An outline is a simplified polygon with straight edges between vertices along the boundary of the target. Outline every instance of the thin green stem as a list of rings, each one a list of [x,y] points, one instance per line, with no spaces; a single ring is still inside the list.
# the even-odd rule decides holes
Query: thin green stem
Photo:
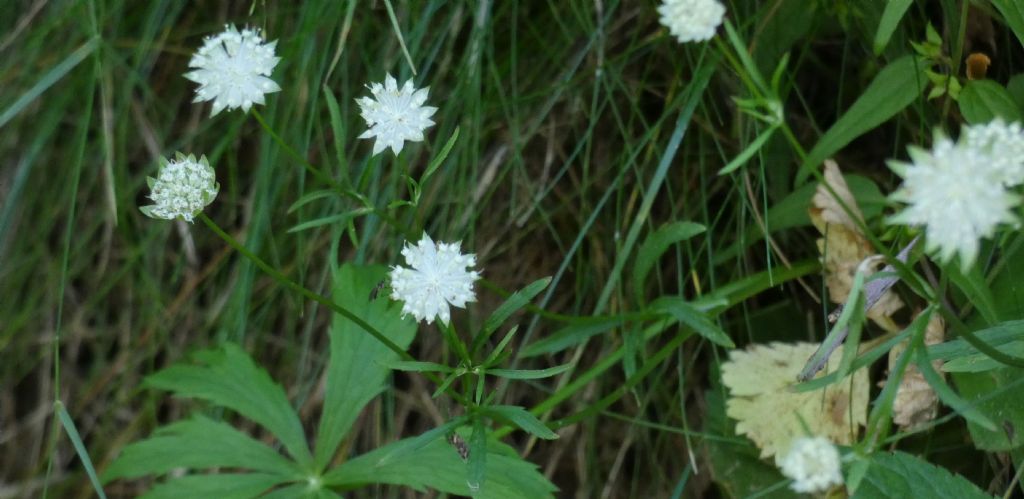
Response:
[[[224,231],[211,219],[204,213],[200,213],[199,217],[207,226],[232,247],[252,262],[265,273],[290,289],[309,299],[326,306],[336,313],[350,320],[388,348],[405,360],[415,360],[412,356],[374,327],[352,312],[331,300],[308,289],[294,281],[272,267]]]
[[[405,43],[404,38],[401,33],[400,27],[397,18],[390,0],[384,0],[387,12],[401,48],[413,75],[416,76],[417,72],[410,53]]]
[[[373,214],[379,217],[388,225],[409,239],[414,239],[416,235],[407,231],[396,219],[371,204],[369,200],[357,192],[347,188],[339,183],[326,173],[310,162],[282,139],[255,108],[250,110],[262,127],[285,152],[296,160],[317,179],[326,184],[340,194],[358,203],[365,208],[372,210]]]
[[[257,109],[253,108],[250,111],[262,127],[283,150],[303,165],[314,177],[343,194],[350,195],[349,191],[327,174],[311,163],[283,140],[261,115]],[[360,201],[364,201],[356,196],[353,199]]]

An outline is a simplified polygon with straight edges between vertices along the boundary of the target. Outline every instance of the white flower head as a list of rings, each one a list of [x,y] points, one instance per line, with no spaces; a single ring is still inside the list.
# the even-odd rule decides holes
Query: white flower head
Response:
[[[402,253],[409,268],[394,265],[390,273],[391,299],[403,301],[402,314],[413,314],[417,321],[425,320],[429,325],[436,318],[446,325],[450,319],[450,305],[464,309],[467,302],[475,301],[473,283],[480,277],[479,273],[471,269],[476,263],[475,255],[460,253],[460,243],[436,243],[425,233],[423,237],[416,245],[405,244]]]
[[[997,175],[1005,186],[1010,187],[1024,183],[1024,131],[1019,123],[1006,123],[1000,117],[989,123],[965,127],[959,141],[979,155],[986,155],[990,158],[987,162],[988,167],[994,170],[993,174]]]
[[[966,146],[964,141],[957,143],[938,135],[932,150],[927,151],[914,147],[908,148],[912,163],[890,162],[890,167],[903,177],[903,185],[890,197],[909,204],[904,210],[889,219],[889,223],[924,226],[926,234],[926,249],[937,252],[941,262],[946,263],[959,254],[962,269],[971,268],[979,252],[979,239],[991,237],[1000,224],[1017,224],[1017,219],[1011,210],[1020,202],[1019,197],[1006,189],[1000,175],[990,164],[990,156],[974,148]]]
[[[174,161],[169,161],[165,158],[160,158],[160,167],[157,178],[147,177],[147,181],[151,190],[150,198],[155,204],[141,207],[140,210],[149,217],[169,220],[179,218],[189,222],[214,200],[219,190],[219,185],[216,181],[214,169],[210,166],[206,157],[202,156],[197,160],[194,155],[186,156],[177,152]]]
[[[802,436],[793,442],[788,453],[783,457],[776,459],[776,463],[784,476],[793,480],[790,488],[799,493],[806,493],[825,492],[834,486],[843,484],[843,477],[841,471],[841,459],[837,447],[824,437],[807,438]]]
[[[211,117],[226,108],[231,110],[241,107],[246,113],[255,104],[265,104],[264,94],[280,91],[280,86],[269,77],[281,58],[275,56],[276,41],[265,43],[259,29],[244,29],[240,32],[233,26],[225,26],[225,31],[215,36],[207,37],[203,45],[190,60],[189,67],[198,68],[185,74],[185,78],[200,84],[193,102],[213,101]]]
[[[717,0],[665,0],[657,9],[660,15],[660,23],[668,28],[671,34],[677,38],[680,43],[708,40],[714,36],[717,29],[721,24],[726,10],[723,4]]]
[[[368,87],[373,97],[362,97],[355,100],[369,129],[358,138],[376,138],[373,149],[373,156],[390,147],[396,155],[402,150],[405,141],[415,142],[424,141],[424,130],[435,123],[429,118],[437,111],[437,107],[423,106],[428,97],[429,87],[416,90],[410,78],[399,89],[396,79],[388,74],[383,83],[371,83]]]

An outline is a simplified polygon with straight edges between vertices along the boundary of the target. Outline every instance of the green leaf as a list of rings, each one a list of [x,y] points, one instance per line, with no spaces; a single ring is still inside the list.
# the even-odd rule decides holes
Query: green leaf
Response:
[[[495,417],[508,422],[533,435],[543,439],[557,439],[558,435],[551,430],[531,413],[522,407],[518,406],[500,405],[498,406],[490,406],[483,409],[484,413],[491,417]]]
[[[359,208],[342,213],[330,215],[310,220],[305,221],[286,230],[289,234],[309,229],[326,225],[335,225],[344,226],[353,218],[374,212],[371,208]]]
[[[924,72],[929,64],[909,54],[894,61],[881,70],[871,83],[851,106],[826,132],[808,154],[797,176],[796,185],[801,185],[813,169],[818,168],[824,160],[833,155],[861,135],[887,121],[920,97],[928,81]]]
[[[282,480],[301,479],[302,470],[275,450],[245,434],[226,423],[213,420],[201,415],[195,415],[192,419],[174,423],[161,428],[151,437],[131,444],[124,448],[116,460],[104,471],[104,482],[119,478],[133,478],[148,475],[160,475],[178,468],[198,469],[217,468],[240,468],[286,476]]]
[[[705,314],[689,303],[679,297],[662,297],[651,304],[651,309],[657,311],[665,313],[679,322],[691,328],[696,332],[713,343],[728,348],[735,348],[735,344],[727,334]]]
[[[269,489],[283,482],[280,476],[257,473],[216,473],[218,474],[188,475],[167,481],[154,487],[139,499],[216,498],[221,499],[248,499],[260,496]]]
[[[999,10],[1007,24],[1015,34],[1021,44],[1024,44],[1024,5],[1018,0],[992,0],[992,4]]]
[[[170,367],[148,377],[144,386],[175,392],[177,396],[199,398],[230,409],[266,428],[278,438],[292,456],[301,464],[309,462],[310,456],[301,422],[291,406],[281,386],[275,383],[264,369],[256,365],[250,357],[235,344],[226,343],[218,350],[209,350],[198,352],[193,356],[198,364],[181,364]]]
[[[1021,111],[1007,90],[996,82],[989,80],[969,80],[960,93],[958,102],[961,113],[969,124],[980,124],[990,122],[998,116],[1010,122],[1021,120]]]
[[[978,265],[974,266],[965,274],[961,270],[960,265],[956,262],[942,266],[944,272],[957,287],[966,295],[989,324],[996,324],[1000,322],[999,313],[996,309],[995,300],[989,285],[982,273]]]
[[[717,172],[718,175],[724,175],[732,172],[745,164],[753,155],[757,153],[772,136],[779,126],[771,126],[765,130],[759,135],[742,151],[724,167]]]
[[[876,32],[873,44],[873,49],[876,56],[881,54],[888,44],[900,21],[904,16],[909,7],[913,4],[913,0],[891,0],[887,2]]]
[[[979,411],[993,421],[997,427],[994,431],[988,429],[969,420],[968,427],[975,445],[980,449],[991,451],[1007,451],[1024,444],[1024,400],[1020,395],[1024,385],[1024,377],[1020,369],[1006,367],[979,373],[952,373],[952,377],[962,396]]]
[[[485,368],[489,368],[504,358],[503,353],[505,349],[518,330],[518,324],[510,329],[502,339],[488,355],[481,365]]]
[[[424,173],[421,177],[419,183],[422,184],[426,182],[441,165],[447,157],[457,141],[460,132],[460,128],[456,127],[451,136],[442,149],[430,162]]]
[[[961,476],[953,474],[943,468],[935,466],[917,456],[897,451],[895,452],[877,452],[870,456],[871,465],[852,498],[891,498],[924,497],[938,499],[992,499],[975,485]]]
[[[410,487],[421,492],[429,488],[451,494],[470,496],[471,492],[467,484],[467,464],[460,457],[455,448],[443,439],[437,438],[429,443],[410,452],[394,453],[394,447],[407,446],[406,439],[386,445],[370,452],[356,457],[329,471],[322,477],[327,486],[360,486],[370,483],[389,484]],[[552,497],[556,488],[536,470],[536,466],[522,459],[511,449],[495,441],[489,441],[487,445],[486,472],[486,487],[475,497],[502,499],[527,499]]]
[[[958,395],[947,385],[928,360],[928,356],[922,344],[916,346],[917,351],[914,353],[918,370],[942,402],[954,410],[968,421],[988,431],[995,431],[995,424],[972,404],[966,401]]]
[[[420,361],[400,361],[396,360],[381,363],[389,369],[408,372],[435,372],[450,373],[455,370],[448,366],[439,363]]]
[[[62,402],[56,401],[54,404],[55,411],[85,469],[91,483],[98,496],[102,499],[106,499],[106,496],[91,460],[74,423]]]
[[[1024,320],[1014,320],[1001,323],[986,329],[980,330],[974,333],[979,339],[994,347],[1000,347],[1021,338],[1024,333]],[[961,337],[953,340],[928,347],[930,360],[940,360],[949,361],[981,353],[966,340]]]
[[[643,303],[644,282],[648,274],[665,251],[672,245],[688,239],[705,231],[707,229],[702,225],[690,222],[674,222],[662,226],[649,235],[639,248],[633,270],[632,283],[637,303]]]
[[[593,336],[607,332],[621,323],[621,319],[615,318],[605,318],[598,321],[575,324],[556,331],[547,337],[523,347],[519,352],[519,357],[525,358],[558,352],[580,343]]]
[[[95,37],[90,39],[45,73],[29,90],[24,93],[0,114],[0,128],[22,111],[40,95],[61,79],[94,51],[100,45],[100,37]]]
[[[1024,109],[1024,73],[1018,73],[1010,78],[1006,87],[1009,94],[1019,109]]]
[[[487,447],[487,431],[482,418],[478,418],[473,425],[473,431],[469,440],[469,445],[470,453],[468,457],[467,470],[467,484],[470,490],[475,496],[483,492],[486,483]]]
[[[541,379],[557,375],[568,370],[573,364],[570,363],[544,369],[536,370],[521,370],[499,369],[487,369],[486,374],[504,378],[521,380],[526,379]]]
[[[287,213],[292,213],[301,207],[313,201],[321,199],[338,197],[339,195],[335,190],[316,190],[303,195],[289,206]]]
[[[546,277],[535,281],[524,288],[514,293],[504,302],[487,318],[482,329],[477,335],[473,343],[473,353],[477,352],[484,344],[493,332],[499,327],[514,313],[522,308],[549,285],[551,281],[551,277]]]
[[[318,468],[325,466],[333,456],[339,444],[367,403],[383,390],[390,370],[386,365],[398,360],[398,356],[351,321],[335,314],[330,332],[330,359],[328,364],[325,400],[316,441],[316,464]],[[415,335],[416,323],[410,318],[402,319],[400,309],[401,305],[390,300],[370,300],[370,293],[385,276],[387,270],[385,266],[363,267],[345,264],[333,276],[333,301],[343,304],[402,348],[407,348]]]
[[[942,370],[946,372],[970,372],[977,373],[1006,367],[1004,364],[983,353],[974,353],[976,354],[960,357],[946,363],[942,366]],[[1016,357],[1024,357],[1024,341],[1012,341],[1001,346],[1000,351]]]
[[[997,425],[996,431],[989,431],[980,426],[968,421],[968,428],[975,445],[981,449],[991,451],[1006,451],[1024,444],[1024,399],[1020,395],[1024,387],[1024,370],[1005,367],[980,373],[952,373],[952,378],[961,395]],[[1024,317],[1024,281],[1020,277],[1024,272],[1024,247],[1011,244],[1003,254],[996,273],[989,286],[994,302],[996,313],[1001,317]],[[1021,340],[1020,332],[1024,327],[1024,321],[1008,321],[981,332],[977,335],[994,346],[997,340]],[[967,318],[968,325],[976,327],[984,322],[978,315]],[[979,352],[972,347],[968,350],[972,354]],[[997,350],[1003,352],[1003,348]]]
[[[345,157],[345,149],[344,145],[346,136],[339,106],[330,88],[326,84],[322,87],[328,109],[330,118],[332,136],[336,154],[337,170],[345,180],[343,185],[350,185]]]

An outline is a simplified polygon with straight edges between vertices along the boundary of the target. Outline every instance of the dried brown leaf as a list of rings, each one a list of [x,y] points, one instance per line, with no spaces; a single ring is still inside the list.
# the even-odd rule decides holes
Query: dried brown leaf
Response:
[[[875,253],[870,243],[864,236],[859,227],[863,222],[863,216],[835,161],[826,160],[824,168],[824,179],[832,192],[823,184],[819,184],[808,210],[811,221],[823,236],[817,243],[825,271],[825,280],[831,302],[836,303],[845,303],[849,295],[858,265],[866,258]],[[896,293],[888,292],[867,312],[867,317],[887,331],[900,330],[890,317],[904,305]],[[849,207],[849,213],[843,208],[842,203]]]

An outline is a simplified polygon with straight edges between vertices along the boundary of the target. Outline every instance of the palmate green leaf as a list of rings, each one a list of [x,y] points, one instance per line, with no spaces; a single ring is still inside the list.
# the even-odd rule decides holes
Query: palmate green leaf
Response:
[[[261,473],[219,473],[203,475],[188,475],[170,480],[157,485],[141,496],[140,499],[215,498],[222,499],[247,499],[259,497],[269,489],[284,482],[281,476]],[[304,483],[301,487],[307,487]]]
[[[289,402],[283,389],[237,345],[226,343],[220,349],[202,351],[192,355],[197,364],[178,364],[147,377],[145,386],[175,392],[176,396],[198,398],[232,410],[264,427],[277,437],[292,456],[301,464],[308,464],[311,459],[301,422]]]
[[[672,245],[686,240],[705,231],[707,229],[702,225],[691,222],[674,222],[662,226],[649,235],[639,248],[633,270],[632,285],[637,303],[643,303],[644,282],[648,274],[665,251]]]
[[[159,429],[149,438],[131,444],[123,449],[120,455],[105,471],[103,477],[105,482],[119,478],[133,478],[148,475],[160,475],[179,468],[197,469],[220,468],[238,468],[280,475],[281,481],[296,480],[303,478],[302,469],[275,450],[245,434],[228,424],[195,414],[192,419],[173,423]]]
[[[897,451],[895,452],[878,452],[870,456],[870,465],[852,498],[858,499],[905,498],[911,497],[942,499],[992,499],[975,485],[961,476],[953,474],[943,468],[935,466],[913,455]]]
[[[328,489],[311,490],[308,484],[304,483],[298,483],[276,489],[268,493],[259,496],[260,499],[295,499],[299,498],[304,499],[344,499],[342,496]]]
[[[406,445],[406,439],[383,446],[375,450],[351,459],[340,466],[325,473],[323,478],[325,485],[358,487],[368,483],[378,483],[405,486],[422,492],[431,489],[446,493],[470,496],[471,492],[467,483],[467,463],[461,459],[455,448],[442,438],[437,439],[412,451],[395,453],[393,448]],[[485,485],[476,498],[514,499],[528,499],[553,497],[557,489],[537,470],[536,466],[520,458],[513,449],[495,440],[488,440],[487,447]],[[468,433],[460,432],[460,436],[468,440]]]
[[[351,321],[335,314],[330,332],[330,359],[328,364],[325,399],[316,441],[316,468],[323,468],[330,460],[342,439],[349,430],[364,407],[385,388],[385,381],[390,374],[389,363],[398,360],[398,356]],[[407,348],[415,335],[416,323],[410,318],[402,318],[399,304],[386,299],[371,300],[370,296],[374,288],[384,279],[387,270],[385,266],[356,266],[347,264],[339,268],[333,277],[333,301],[342,304],[402,348]]]
[[[929,63],[910,54],[892,62],[882,69],[871,83],[851,106],[825,133],[808,154],[796,179],[796,185],[802,184],[814,168],[858,137],[887,121],[920,97],[928,80],[924,72]]]
[[[1011,122],[1021,120],[1021,111],[1007,90],[999,84],[990,80],[969,80],[960,92],[958,102],[961,113],[969,124],[981,124],[989,122],[998,117]]]

